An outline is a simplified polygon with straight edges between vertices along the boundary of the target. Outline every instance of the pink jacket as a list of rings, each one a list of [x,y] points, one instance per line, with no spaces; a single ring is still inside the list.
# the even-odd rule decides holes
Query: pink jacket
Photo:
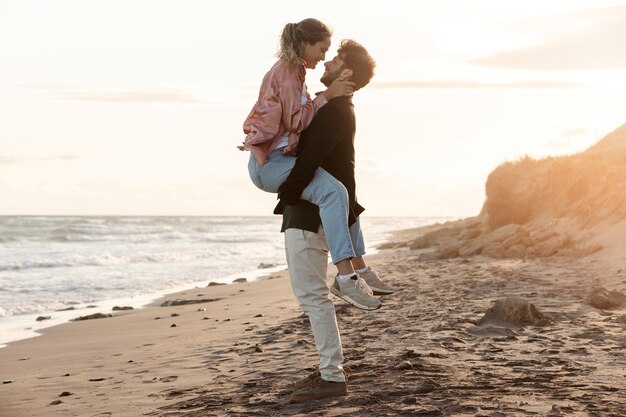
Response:
[[[257,101],[243,124],[243,130],[246,135],[244,142],[245,148],[251,151],[260,165],[265,163],[270,153],[275,147],[286,132],[290,132],[289,143],[297,143],[300,133],[310,124],[317,110],[328,102],[322,94],[312,100],[307,92],[307,103],[302,105],[301,100],[306,72],[304,65],[296,66],[290,66],[282,61],[277,61],[266,74],[261,85]]]

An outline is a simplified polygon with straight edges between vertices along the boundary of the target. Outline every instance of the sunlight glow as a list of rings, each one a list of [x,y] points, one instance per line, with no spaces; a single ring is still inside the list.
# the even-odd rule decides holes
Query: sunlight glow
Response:
[[[274,61],[278,36],[285,23],[312,16],[328,23],[335,30],[329,60],[342,38],[354,38],[365,45],[378,62],[373,83],[355,94],[358,191],[369,215],[471,215],[481,210],[485,177],[500,163],[526,154],[538,157],[580,152],[623,123],[626,100],[626,0],[569,0],[512,2],[446,0],[435,2],[393,1],[385,8],[376,0],[306,3],[295,8],[287,0],[274,1],[270,11],[265,3],[240,0],[225,3],[219,9],[209,2],[194,0],[178,3],[156,0],[62,0],[51,2],[7,0],[0,2],[0,180],[0,214],[270,214],[276,197],[253,188],[246,173],[247,155],[234,148],[243,139],[242,122],[255,100],[262,77]],[[307,72],[307,84],[311,93],[324,89],[319,80],[324,67]]]

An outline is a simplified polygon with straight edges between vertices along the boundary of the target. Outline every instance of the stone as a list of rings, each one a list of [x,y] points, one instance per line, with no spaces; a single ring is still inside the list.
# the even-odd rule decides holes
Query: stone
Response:
[[[498,243],[502,244],[504,242],[514,243],[525,241],[528,239],[529,235],[528,231],[522,226],[515,224],[508,224],[492,231],[486,234],[481,235],[476,238],[469,241],[459,249],[460,254],[462,257],[478,255],[482,253],[483,248],[491,244]]]
[[[78,317],[69,321],[81,321],[86,320],[97,319],[113,317],[114,316],[110,314],[99,313],[83,316]]]
[[[597,287],[587,296],[587,303],[592,306],[599,309],[609,309],[618,307],[622,305],[626,299],[626,295],[620,292],[615,290],[610,292],[606,289],[601,287]]]
[[[411,362],[409,361],[404,361],[395,366],[395,369],[400,370],[408,370],[413,368],[413,366]]]
[[[51,318],[51,316],[40,316],[36,318],[37,323],[38,322],[48,320],[52,319]]]
[[[169,300],[165,301],[160,305],[161,307],[176,306],[193,304],[211,302],[218,301],[222,299],[220,298],[214,298],[210,299],[195,299]]]
[[[500,321],[512,323],[518,325],[544,325],[550,322],[550,318],[538,310],[536,306],[528,301],[518,297],[510,297],[496,301],[492,307],[487,310],[485,314],[477,323],[479,325],[492,321]]]

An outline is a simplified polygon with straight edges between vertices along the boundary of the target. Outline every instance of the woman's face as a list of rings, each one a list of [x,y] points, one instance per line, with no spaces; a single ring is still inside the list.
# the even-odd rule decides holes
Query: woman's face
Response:
[[[321,41],[314,44],[303,42],[302,54],[301,58],[304,60],[306,68],[313,69],[315,68],[318,62],[325,60],[325,54],[328,50],[331,42],[329,37]]]

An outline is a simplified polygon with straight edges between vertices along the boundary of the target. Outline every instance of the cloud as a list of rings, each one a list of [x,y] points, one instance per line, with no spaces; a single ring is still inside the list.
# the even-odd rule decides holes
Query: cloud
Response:
[[[21,164],[30,162],[49,161],[67,161],[76,160],[79,158],[74,155],[60,155],[54,156],[32,157],[25,157],[5,155],[0,155],[0,164]]]
[[[44,91],[55,97],[70,100],[94,101],[99,102],[132,103],[200,103],[204,102],[203,100],[190,94],[180,92],[169,89],[149,87],[105,86],[89,85],[67,84],[20,84],[19,87],[41,91]]]
[[[23,162],[21,158],[13,156],[0,155],[0,164],[18,164]]]
[[[590,133],[588,129],[583,127],[582,128],[568,129],[570,130],[563,131],[560,135],[561,137],[566,138],[585,136],[589,134]]]
[[[585,87],[585,84],[580,83],[556,81],[552,80],[539,80],[535,81],[525,81],[506,83],[487,83],[459,81],[415,81],[393,82],[372,83],[373,87],[377,88],[404,89],[408,88],[421,89],[504,89],[508,88],[531,89],[568,89]]]
[[[179,93],[152,91],[127,91],[129,92],[109,93],[102,92],[84,93],[70,93],[62,94],[61,97],[66,99],[105,102],[130,103],[160,103],[164,102],[169,103],[199,103],[203,101],[193,96]]]
[[[546,144],[546,148],[553,150],[562,150],[560,151],[574,150],[580,148],[582,144],[584,144],[585,140],[591,132],[587,128],[581,127],[579,128],[575,128],[562,131],[557,137],[552,139]]]
[[[472,61],[471,63],[488,66],[529,70],[552,71],[572,71],[626,68],[626,7],[613,8],[614,16],[609,20],[603,19],[586,28],[555,37],[541,44],[515,50],[501,51],[489,56]]]

